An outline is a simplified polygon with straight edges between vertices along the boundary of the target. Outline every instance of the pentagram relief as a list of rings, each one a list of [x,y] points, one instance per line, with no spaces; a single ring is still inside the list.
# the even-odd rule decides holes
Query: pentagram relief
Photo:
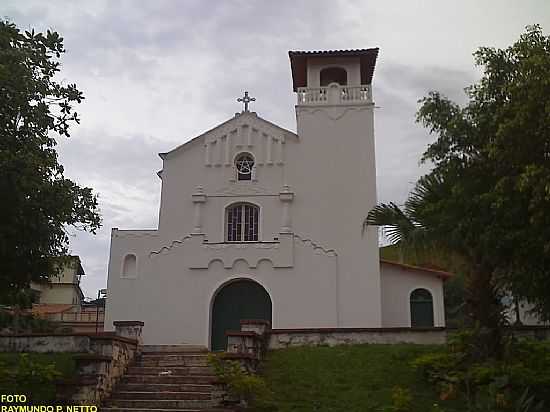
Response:
[[[242,153],[236,157],[235,161],[235,165],[237,172],[237,177],[239,181],[246,180],[252,180],[252,175],[254,164],[254,159],[250,153]]]

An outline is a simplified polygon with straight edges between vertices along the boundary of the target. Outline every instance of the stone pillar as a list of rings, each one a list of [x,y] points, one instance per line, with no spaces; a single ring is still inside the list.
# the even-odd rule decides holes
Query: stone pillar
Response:
[[[266,320],[261,320],[254,319],[250,320],[240,320],[240,327],[241,331],[248,332],[254,332],[261,336],[262,336],[269,332],[271,328],[270,322]]]
[[[193,201],[194,205],[194,233],[199,234],[203,233],[202,222],[202,206],[206,201],[206,195],[204,194],[203,187],[199,185],[196,189],[196,191],[192,196]]]
[[[294,195],[290,190],[288,185],[284,185],[283,190],[279,193],[279,197],[282,203],[281,229],[280,232],[283,233],[292,233],[292,228],[290,210],[290,203],[292,202]]]
[[[114,321],[113,324],[115,327],[115,334],[119,336],[131,339],[134,339],[138,341],[138,345],[142,345],[142,329],[145,323],[141,321]]]

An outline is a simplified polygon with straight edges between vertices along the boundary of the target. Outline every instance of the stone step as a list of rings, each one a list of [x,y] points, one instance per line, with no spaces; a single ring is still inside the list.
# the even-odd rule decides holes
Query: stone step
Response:
[[[116,391],[130,392],[132,391],[139,392],[210,392],[213,390],[213,386],[209,384],[189,384],[167,383],[158,383],[124,383],[117,385]]]
[[[134,375],[127,373],[121,378],[121,384],[131,383],[152,384],[210,384],[219,382],[219,378],[213,374],[203,375],[189,375],[185,376],[173,375],[166,375],[162,376],[154,375]]]
[[[131,399],[110,399],[106,401],[105,406],[109,408],[125,408],[148,409],[197,409],[212,408],[218,405],[212,400],[170,400],[148,399],[139,400]]]
[[[130,366],[128,369],[127,374],[134,375],[154,375],[162,377],[163,376],[171,376],[178,375],[176,376],[189,375],[213,375],[214,371],[212,367],[207,366],[171,367],[137,366]]]
[[[219,408],[192,409],[160,409],[154,408],[156,409],[150,408],[146,409],[134,408],[105,407],[104,407],[98,408],[98,412],[103,412],[101,411],[108,412],[235,412],[235,409]]]
[[[141,354],[160,353],[208,353],[208,349],[206,347],[198,345],[146,345],[142,346]]]
[[[188,400],[212,400],[212,392],[161,392],[139,391],[117,391],[112,394],[112,400]]]
[[[160,358],[176,356],[187,357],[202,357],[207,358],[210,354],[206,352],[149,352],[147,353],[140,353],[138,356],[151,359],[156,358]]]
[[[97,412],[200,412],[213,411],[210,409],[148,409],[130,408],[108,407],[100,407]]]
[[[156,354],[154,355],[144,355],[136,359],[135,365],[139,366],[208,366],[208,356],[197,354],[161,354],[163,355]]]

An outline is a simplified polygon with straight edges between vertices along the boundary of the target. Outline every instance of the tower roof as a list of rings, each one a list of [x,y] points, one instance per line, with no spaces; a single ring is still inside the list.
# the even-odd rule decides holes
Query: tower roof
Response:
[[[305,87],[307,84],[307,60],[315,58],[340,57],[360,57],[360,62],[361,84],[371,84],[379,48],[370,48],[368,49],[336,50],[306,51],[288,51],[291,64],[291,68],[293,81],[293,88],[295,92],[298,87]]]

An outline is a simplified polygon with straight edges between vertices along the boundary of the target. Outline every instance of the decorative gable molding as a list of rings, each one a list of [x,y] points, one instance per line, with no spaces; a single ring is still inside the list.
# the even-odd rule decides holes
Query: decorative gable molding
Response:
[[[222,187],[216,190],[214,190],[212,194],[208,194],[208,197],[237,197],[241,196],[245,197],[254,196],[279,196],[279,194],[268,190],[268,189],[261,186],[252,185],[248,182],[241,184],[236,182],[230,185]]]
[[[204,140],[204,166],[218,166],[232,167],[234,156],[243,151],[252,152],[255,156],[257,166],[278,164],[283,165],[285,160],[284,147],[286,139],[291,136],[297,138],[295,134],[272,124],[260,118],[254,113],[242,113],[232,120],[205,135]]]

